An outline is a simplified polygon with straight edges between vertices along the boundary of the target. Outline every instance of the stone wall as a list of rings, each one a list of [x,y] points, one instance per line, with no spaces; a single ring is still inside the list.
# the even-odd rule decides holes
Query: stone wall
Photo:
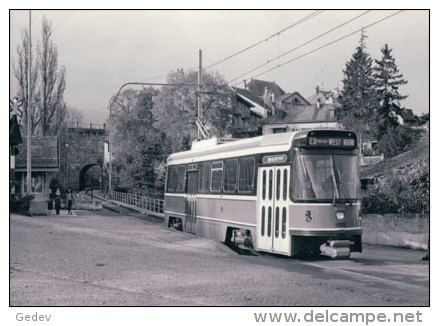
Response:
[[[60,139],[60,174],[59,178],[62,184],[76,190],[80,189],[80,177],[81,171],[84,171],[93,166],[98,166],[102,168],[104,160],[104,152],[105,144],[108,140],[107,130],[102,129],[70,128]]]
[[[427,250],[429,241],[429,217],[422,216],[417,214],[408,215],[392,214],[381,215],[375,214],[363,215],[362,221],[363,231],[363,243],[386,245],[418,249],[422,249]]]

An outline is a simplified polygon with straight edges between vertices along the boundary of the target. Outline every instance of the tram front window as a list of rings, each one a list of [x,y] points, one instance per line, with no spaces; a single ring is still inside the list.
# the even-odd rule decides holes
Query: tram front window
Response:
[[[358,157],[353,155],[298,155],[295,159],[293,182],[293,195],[294,199],[301,200],[331,201],[333,202],[343,200],[358,198],[359,185],[358,168]]]

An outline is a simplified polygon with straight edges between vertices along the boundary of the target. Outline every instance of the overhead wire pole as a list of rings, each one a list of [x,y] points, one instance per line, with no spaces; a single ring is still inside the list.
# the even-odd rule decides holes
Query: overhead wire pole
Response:
[[[31,184],[32,178],[31,173],[32,175],[31,158],[31,139],[32,129],[31,131],[32,126],[31,99],[31,48],[31,10],[29,10],[29,30],[28,53],[28,87],[27,116],[27,178],[26,183],[27,189],[26,193],[30,194],[32,193]]]

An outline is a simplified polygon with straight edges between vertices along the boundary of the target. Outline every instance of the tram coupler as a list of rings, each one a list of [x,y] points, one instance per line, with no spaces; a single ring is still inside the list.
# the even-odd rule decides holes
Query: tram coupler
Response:
[[[348,240],[331,240],[326,242],[320,246],[320,250],[322,255],[328,256],[332,258],[349,258],[350,256],[350,247],[352,244],[352,242]]]

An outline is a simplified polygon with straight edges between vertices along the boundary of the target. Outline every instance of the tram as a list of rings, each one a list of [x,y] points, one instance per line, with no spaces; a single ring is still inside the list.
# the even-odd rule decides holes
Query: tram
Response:
[[[359,213],[361,203],[359,199],[359,157],[356,133],[341,130],[312,130],[267,135],[234,141],[222,142],[215,138],[193,143],[191,150],[172,154],[167,160],[164,219],[165,226],[174,228],[226,243],[261,251],[288,256],[323,254],[332,257],[349,257],[351,252],[362,252],[362,231]]]

